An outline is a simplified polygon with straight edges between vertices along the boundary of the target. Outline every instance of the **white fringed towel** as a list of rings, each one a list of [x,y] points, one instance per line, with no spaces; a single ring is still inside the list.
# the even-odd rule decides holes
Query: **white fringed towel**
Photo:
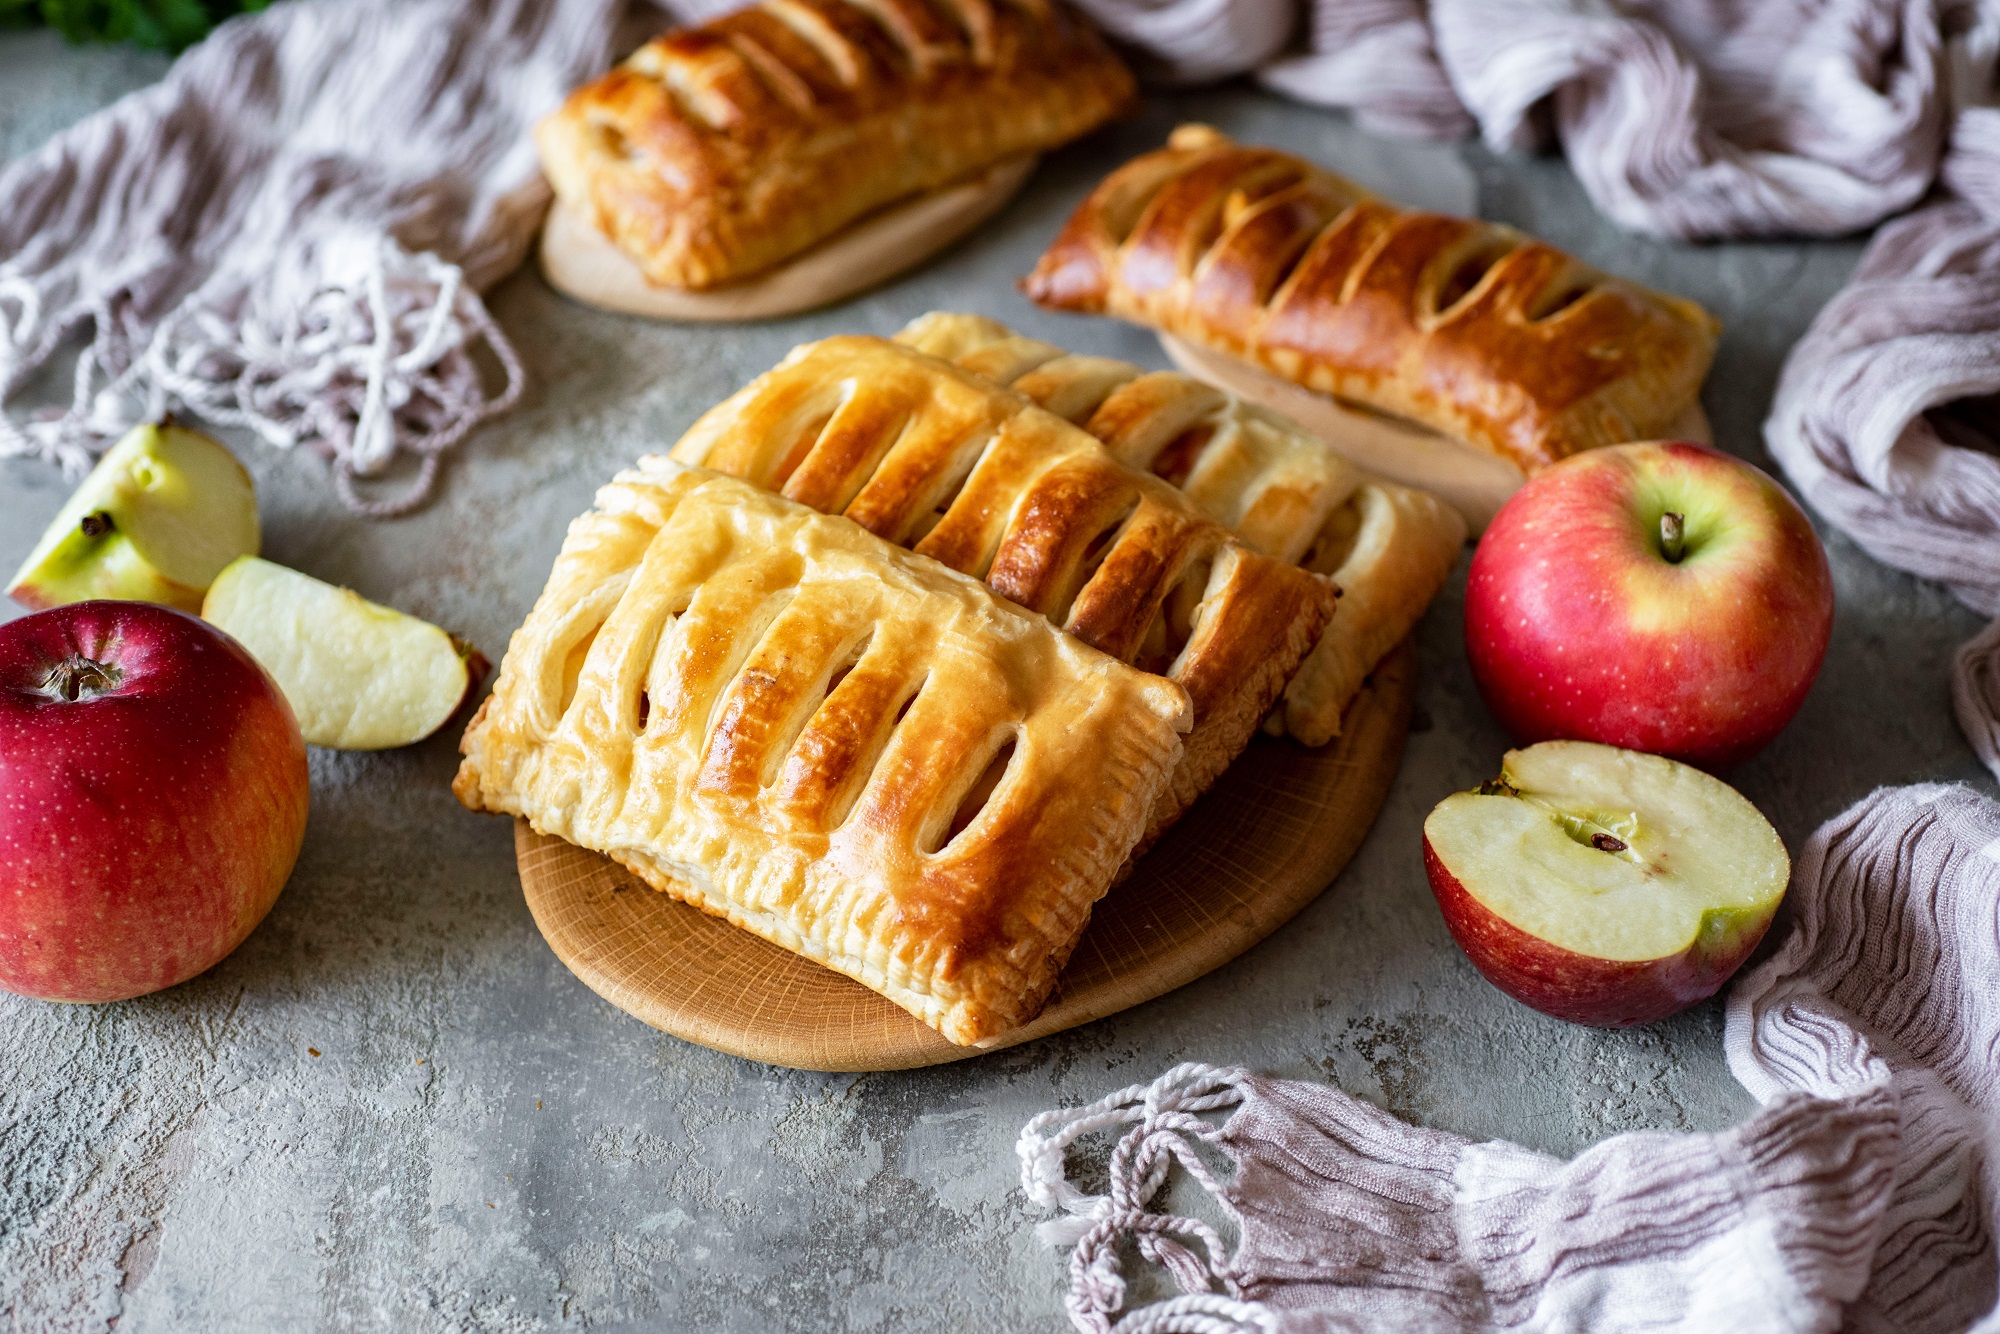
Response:
[[[1255,71],[1268,86],[1302,100],[1350,109],[1369,128],[1395,133],[1453,137],[1475,126],[1498,149],[1532,148],[1552,133],[1599,208],[1628,228],[1682,239],[1779,234],[1836,235],[1863,229],[1914,204],[1930,187],[1960,109],[1993,101],[2000,44],[2000,4],[1992,0],[1486,0],[1236,0],[1081,0],[1112,32],[1150,52],[1175,77],[1194,80]],[[1270,58],[1295,34],[1303,52]]]
[[[1063,1210],[1040,1234],[1071,1249],[1069,1315],[1084,1334],[1316,1334],[1654,1331],[1658,1334],[1827,1334],[1840,1329],[1936,1334],[2000,1330],[1996,1233],[2000,1233],[2000,806],[1963,787],[1883,788],[1818,831],[1799,860],[1791,892],[1792,921],[1775,955],[1735,983],[1725,1038],[1731,1069],[1764,1108],[1743,1126],[1710,1136],[1645,1133],[1612,1137],[1567,1163],[1505,1143],[1479,1143],[1412,1126],[1325,1085],[1266,1079],[1238,1069],[1185,1066],[1090,1105],[1037,1116],[1020,1137],[1023,1187],[1032,1203]],[[1151,1207],[1177,1164],[1215,1199],[1240,1232],[1234,1248],[1208,1224]],[[1124,1130],[1108,1161],[1109,1194],[1088,1196],[1069,1181],[1064,1152],[1084,1135]],[[1125,1312],[1129,1251],[1165,1269],[1182,1294]],[[1227,1173],[1211,1167],[1202,1152],[1228,1160]],[[1235,1109],[1221,1126],[1203,1113]]]
[[[172,408],[248,428],[273,445],[311,444],[331,458],[342,497],[365,514],[399,513],[428,496],[442,453],[520,394],[521,367],[477,295],[521,262],[548,199],[528,133],[531,122],[610,61],[621,0],[325,0],[287,5],[226,24],[176,62],[167,78],[65,131],[39,151],[0,169],[0,407],[74,335],[88,335],[69,410],[49,420],[19,421],[0,410],[0,454],[39,456],[79,472],[105,440],[141,417]],[[393,498],[365,498],[355,479],[381,476],[401,454],[418,464]],[[488,387],[473,356],[483,343],[497,362],[502,383]]]
[[[1823,309],[1787,360],[1765,430],[1767,443],[1789,477],[1824,515],[1883,563],[1944,583],[1974,610],[2000,618],[2000,110],[1974,109],[1961,117],[1944,176],[1964,197],[1931,205],[1880,228],[1847,286]],[[1952,698],[1960,726],[1982,761],[2000,777],[2000,619],[1960,649],[1954,660]]]

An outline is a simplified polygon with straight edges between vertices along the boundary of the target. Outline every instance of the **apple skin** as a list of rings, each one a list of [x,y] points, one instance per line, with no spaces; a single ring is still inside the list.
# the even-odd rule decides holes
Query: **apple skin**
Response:
[[[1521,743],[1575,738],[1660,754],[1712,770],[1737,764],[1765,746],[1796,714],[1819,671],[1830,638],[1835,594],[1825,554],[1803,510],[1767,473],[1717,450],[1692,443],[1656,442],[1588,450],[1536,475],[1501,509],[1474,552],[1466,595],[1465,638],[1476,681],[1492,712]],[[1670,510],[1687,516],[1687,553],[1678,564],[1665,559],[1660,536],[1661,516]]]
[[[267,914],[292,870],[303,840],[309,800],[306,750],[291,710],[270,675],[237,643],[192,615],[146,602],[102,601],[66,605],[0,625],[0,987],[43,1000],[99,1002],[145,995],[199,974],[229,954]],[[120,678],[71,701],[45,686],[52,671],[76,656],[108,664]]]
[[[261,540],[253,480],[224,444],[168,420],[137,426],[106,453],[66,502],[5,591],[19,604],[34,611],[86,600],[117,599],[156,602],[199,614],[207,584],[236,555],[258,551]]]
[[[1584,956],[1528,934],[1487,908],[1446,868],[1426,836],[1423,857],[1433,892],[1451,935],[1476,968],[1494,986],[1525,1005],[1556,1018],[1591,1027],[1622,1028],[1650,1023],[1673,1015],[1714,995],[1734,974],[1762,939],[1776,911],[1710,915],[1699,938],[1682,952],[1653,960],[1621,961]]]

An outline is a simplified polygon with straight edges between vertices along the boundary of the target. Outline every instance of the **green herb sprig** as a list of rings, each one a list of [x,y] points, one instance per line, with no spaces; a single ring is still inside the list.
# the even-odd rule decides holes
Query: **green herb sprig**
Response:
[[[0,0],[0,29],[48,25],[73,42],[124,42],[146,49],[178,52],[204,38],[215,24],[238,13],[262,10],[271,0]]]

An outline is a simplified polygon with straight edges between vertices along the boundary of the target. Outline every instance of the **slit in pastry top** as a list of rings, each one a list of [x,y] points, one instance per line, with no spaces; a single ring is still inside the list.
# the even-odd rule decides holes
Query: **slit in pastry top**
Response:
[[[989,380],[889,340],[849,335],[807,345],[699,420],[673,448],[675,460],[728,473],[820,510],[842,514],[878,536],[965,573],[1114,657],[1166,675],[1189,691],[1195,722],[1173,790],[1163,798],[1148,839],[1159,834],[1238,754],[1334,612],[1335,588],[1321,576],[1252,549],[1172,485],[1121,458],[1105,443]],[[1052,367],[1025,339],[961,349],[991,370],[1032,375]],[[1077,377],[1094,387],[1127,378],[1114,362],[1077,366]],[[817,428],[810,441],[797,432],[800,422]]]
[[[1032,299],[1051,308],[1119,316],[1236,357],[1309,389],[1401,417],[1508,458],[1529,472],[1588,447],[1655,437],[1695,399],[1712,359],[1720,326],[1698,305],[1606,274],[1506,226],[1401,208],[1293,154],[1234,142],[1206,126],[1176,129],[1167,146],[1117,169],[1086,198],[1021,286]]]
[[[1181,688],[1101,654],[961,575],[829,517],[722,475],[649,458],[600,491],[595,508],[572,525],[547,586],[508,649],[492,695],[466,733],[456,791],[467,806],[524,816],[538,829],[615,858],[655,886],[870,985],[959,1043],[979,1042],[1028,1021],[1046,998],[1090,911],[1134,848],[1180,757],[1191,710]],[[565,705],[562,666],[592,622],[584,664]]]
[[[884,206],[970,177],[1002,160],[1055,147],[1128,110],[1137,95],[1131,73],[1087,23],[1053,0],[765,0],[699,25],[656,37],[609,73],[576,91],[535,130],[543,166],[562,204],[590,220],[657,285],[702,290],[761,273]]]
[[[990,377],[1082,426],[1122,461],[1170,483],[1248,546],[1333,579],[1341,593],[1340,608],[1291,680],[1267,730],[1282,730],[1308,745],[1322,745],[1339,734],[1343,714],[1379,661],[1409,633],[1452,569],[1467,534],[1463,518],[1434,495],[1363,476],[1328,443],[1275,414],[1176,371],[1149,372],[1113,359],[1073,355],[979,315],[934,311],[910,322],[895,339]],[[1140,666],[1177,647],[1180,624],[1162,616],[1147,628]],[[1187,581],[1168,603],[1186,596]]]

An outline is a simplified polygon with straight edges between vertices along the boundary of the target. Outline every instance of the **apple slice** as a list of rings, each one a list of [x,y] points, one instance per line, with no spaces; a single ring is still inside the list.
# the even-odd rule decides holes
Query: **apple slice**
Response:
[[[1601,1027],[1623,1027],[1661,1019],[1714,994],[1756,947],[1784,895],[1790,860],[1777,832],[1750,802],[1723,781],[1675,760],[1590,742],[1552,741],[1507,753],[1499,780],[1449,797],[1433,810],[1424,827],[1426,869],[1449,930],[1479,971],[1507,994],[1554,1017]]]
[[[197,613],[210,582],[232,559],[259,551],[260,534],[254,489],[250,476],[225,446],[208,436],[167,422],[138,426],[108,451],[69,499],[7,587],[9,596],[35,610],[93,599],[150,601]]]
[[[381,749],[415,743],[440,729],[476,687],[488,666],[482,655],[430,623],[369,601],[355,593],[256,557],[247,555],[231,563],[215,579],[201,612],[206,619],[238,640],[272,673],[292,706],[307,743],[339,749]]]

